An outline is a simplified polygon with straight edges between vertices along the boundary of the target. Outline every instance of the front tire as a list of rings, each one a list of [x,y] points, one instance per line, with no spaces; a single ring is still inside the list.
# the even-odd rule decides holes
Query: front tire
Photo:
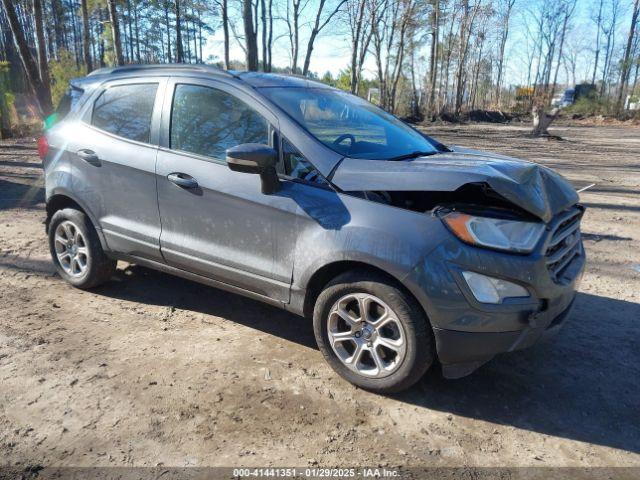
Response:
[[[50,250],[53,261],[60,276],[71,285],[81,289],[89,289],[97,286],[110,279],[116,269],[116,261],[107,257],[103,250],[94,227],[88,217],[81,211],[71,208],[65,208],[54,213],[50,221],[48,233]]]
[[[435,344],[431,327],[420,305],[395,282],[380,274],[358,270],[342,274],[329,283],[316,300],[313,319],[315,337],[320,350],[331,367],[346,380],[364,389],[379,393],[394,393],[407,389],[418,381],[431,366],[435,358]]]

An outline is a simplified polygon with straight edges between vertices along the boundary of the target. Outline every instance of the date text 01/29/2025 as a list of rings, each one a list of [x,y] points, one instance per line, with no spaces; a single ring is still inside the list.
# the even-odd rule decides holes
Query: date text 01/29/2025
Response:
[[[297,468],[237,468],[233,469],[233,477],[238,478],[344,478],[390,478],[399,477],[400,473],[396,470],[384,468],[326,468],[317,467],[313,468],[295,469]]]

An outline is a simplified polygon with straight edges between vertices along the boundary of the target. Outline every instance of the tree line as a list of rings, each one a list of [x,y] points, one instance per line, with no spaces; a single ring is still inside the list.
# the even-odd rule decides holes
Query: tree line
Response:
[[[445,113],[456,116],[473,109],[511,109],[518,105],[549,110],[553,97],[562,91],[560,84],[589,83],[595,85],[594,101],[604,103],[611,112],[621,114],[628,95],[638,94],[640,61],[639,0],[592,0],[587,9],[587,21],[577,18],[578,0],[141,0],[1,0],[0,21],[0,61],[7,62],[9,83],[14,90],[32,90],[43,115],[50,113],[69,72],[83,75],[98,67],[136,63],[217,63],[221,68],[287,72],[314,77],[375,101],[390,112],[415,118],[432,118]],[[320,77],[310,69],[318,38],[328,38],[349,50],[347,66],[337,77],[328,72]],[[207,54],[207,43],[215,32],[220,32],[223,44],[214,55]],[[274,44],[288,52],[287,65],[273,63]],[[244,58],[240,61],[229,56],[233,45],[241,48]],[[513,88],[515,78],[521,88]]]

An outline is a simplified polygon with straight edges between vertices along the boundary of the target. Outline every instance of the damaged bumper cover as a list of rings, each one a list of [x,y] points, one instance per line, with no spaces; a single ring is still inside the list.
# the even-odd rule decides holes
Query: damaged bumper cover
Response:
[[[434,328],[434,334],[440,361],[441,361],[443,374],[446,378],[454,379],[463,377],[471,373],[498,354],[527,348],[542,340],[554,336],[561,328],[573,305],[573,296],[568,296],[572,299],[566,309],[554,318],[543,314],[541,318],[543,323],[536,326],[530,325],[519,331],[509,332],[466,332]]]
[[[546,253],[546,242],[542,242],[538,249],[530,255],[517,255],[468,246],[452,237],[430,253],[421,264],[416,266],[406,280],[414,286],[413,290],[429,316],[433,327],[438,355],[445,377],[458,378],[468,374],[498,354],[526,348],[543,338],[557,332],[570,311],[585,265],[584,248],[579,243],[577,253],[566,267],[561,279],[554,278],[549,269]],[[527,290],[529,297],[508,299],[500,304],[478,303],[462,275],[462,271],[472,271],[516,283]]]

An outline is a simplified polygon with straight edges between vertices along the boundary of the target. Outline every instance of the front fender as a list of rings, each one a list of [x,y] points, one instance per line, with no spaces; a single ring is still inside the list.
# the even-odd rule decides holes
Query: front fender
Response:
[[[340,206],[347,214],[341,216],[344,220],[344,224],[327,223],[309,216],[302,216],[296,247],[292,287],[292,298],[300,292],[306,292],[315,273],[327,266],[337,262],[355,262],[373,267],[384,271],[404,285],[418,299],[424,299],[424,295],[418,295],[416,289],[420,288],[419,284],[405,281],[417,264],[421,263],[428,254],[450,235],[440,220],[428,214],[424,214],[374,202],[345,194],[339,194]],[[427,305],[420,301],[424,309]]]

